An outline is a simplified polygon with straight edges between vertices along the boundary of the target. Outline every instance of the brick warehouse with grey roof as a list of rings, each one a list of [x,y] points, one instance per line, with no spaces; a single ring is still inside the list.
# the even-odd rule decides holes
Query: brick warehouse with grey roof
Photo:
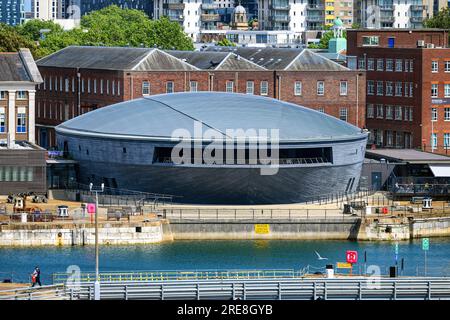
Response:
[[[365,73],[351,70],[307,49],[247,48],[220,48],[220,50],[194,51],[165,51],[154,48],[84,47],[70,46],[38,61],[37,65],[45,81],[38,87],[36,104],[37,141],[42,147],[50,148],[55,146],[55,136],[54,127],[81,114],[115,103],[130,100],[144,96],[164,93],[198,91],[217,91],[253,94],[270,97],[297,104],[321,111],[360,127],[364,127],[365,111]]]

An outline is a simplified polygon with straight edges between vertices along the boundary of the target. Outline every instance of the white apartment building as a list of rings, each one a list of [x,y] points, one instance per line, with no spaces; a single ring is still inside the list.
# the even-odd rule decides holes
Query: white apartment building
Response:
[[[308,0],[258,0],[258,18],[260,30],[283,30],[296,32],[300,33],[306,30],[308,25],[307,14]],[[311,20],[314,24],[323,22],[323,13],[324,7],[322,6],[317,8],[317,14],[314,14]]]
[[[212,0],[154,0],[154,18],[158,19],[166,15],[170,20],[179,22],[188,36],[192,38],[194,42],[199,40],[200,30],[213,30],[217,28],[217,24],[220,20],[220,17],[217,11],[219,5]]]
[[[428,17],[432,17],[439,10],[446,5],[444,1],[430,0],[355,0],[355,21],[360,24],[362,28],[410,28],[417,29],[423,27],[423,20]]]
[[[61,25],[65,29],[70,29],[75,27],[79,25],[80,19],[80,5],[79,0],[31,0],[31,11],[33,19],[39,19],[48,21],[50,20],[55,22]]]

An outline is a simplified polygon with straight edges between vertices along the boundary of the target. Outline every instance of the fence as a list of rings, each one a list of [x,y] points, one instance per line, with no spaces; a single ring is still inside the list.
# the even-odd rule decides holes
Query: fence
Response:
[[[159,209],[156,211],[158,215],[166,219],[175,220],[259,220],[287,220],[310,219],[355,219],[354,215],[346,213],[340,209],[256,209],[242,209],[214,208],[210,209],[206,208],[173,208]]]
[[[203,280],[216,280],[239,279],[275,279],[300,278],[309,272],[309,266],[300,270],[294,270],[290,269],[282,270],[217,270],[175,271],[143,271],[99,273],[101,283],[102,282],[140,281],[148,282],[157,281]],[[53,273],[53,284],[59,284],[67,283],[66,282],[72,274],[65,273]],[[95,282],[95,273],[80,273],[80,282]]]
[[[450,278],[404,278],[400,279],[380,278],[313,279],[305,278],[303,279],[289,279],[223,280],[172,281],[154,282],[111,282],[101,283],[100,299],[125,300],[140,299],[163,300],[210,300],[214,299],[231,300],[331,300],[441,300],[450,300]],[[80,299],[93,299],[93,283],[82,283],[79,287],[70,294]]]
[[[60,284],[56,285],[37,287],[33,287],[19,288],[1,291],[0,292],[0,300],[66,300],[70,298],[67,294],[66,290],[65,285]]]

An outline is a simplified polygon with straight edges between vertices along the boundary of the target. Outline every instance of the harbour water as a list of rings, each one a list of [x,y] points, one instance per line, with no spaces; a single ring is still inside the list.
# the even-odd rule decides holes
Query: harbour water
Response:
[[[185,270],[240,269],[300,269],[310,264],[312,271],[320,270],[330,263],[345,262],[345,250],[358,250],[359,261],[354,267],[354,271],[364,270],[364,252],[367,257],[367,265],[379,265],[382,274],[386,274],[389,266],[395,265],[395,248],[393,243],[385,242],[318,241],[291,241],[260,240],[256,241],[179,241],[148,245],[122,246],[100,246],[100,272],[114,271]],[[82,272],[93,272],[95,265],[94,246],[81,247],[70,247],[10,248],[0,248],[0,281],[12,277],[15,282],[28,282],[28,276],[37,264],[41,267],[43,284],[50,284],[53,272],[65,272],[69,265],[78,265]],[[430,238],[430,250],[427,253],[427,276],[450,276],[450,238]],[[425,267],[425,254],[421,247],[422,242],[419,240],[398,242],[398,266],[404,258],[404,275],[424,275]],[[329,260],[317,260],[316,252]]]

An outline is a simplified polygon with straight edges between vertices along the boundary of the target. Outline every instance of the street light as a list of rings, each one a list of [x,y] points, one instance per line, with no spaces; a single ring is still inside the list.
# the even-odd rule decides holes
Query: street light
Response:
[[[98,234],[98,193],[100,192],[104,192],[104,183],[101,184],[101,189],[93,189],[93,183],[89,183],[89,188],[91,192],[95,192],[96,199],[95,208],[95,273],[94,294],[94,300],[100,300],[100,287],[99,266],[99,255]]]

